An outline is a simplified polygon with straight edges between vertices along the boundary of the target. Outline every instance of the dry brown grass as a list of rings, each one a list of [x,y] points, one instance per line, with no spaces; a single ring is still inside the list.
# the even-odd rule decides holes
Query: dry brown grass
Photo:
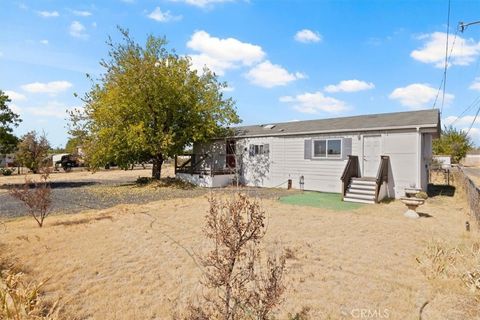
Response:
[[[57,304],[49,305],[42,300],[41,294],[41,290],[46,281],[38,283],[34,281],[27,281],[25,275],[20,272],[16,272],[8,269],[0,271],[0,319],[13,320],[52,320],[57,319]]]
[[[58,172],[52,172],[49,177],[49,182],[60,182],[83,181],[93,182],[98,181],[127,180],[133,182],[139,177],[151,177],[151,169],[143,169],[137,168],[133,170],[123,170],[117,169],[103,170],[93,173],[85,170],[66,173],[62,171]],[[4,176],[0,175],[0,185],[4,186],[17,185],[23,184],[26,176],[29,179],[38,181],[42,176],[39,174],[29,174],[27,175],[20,175]],[[174,169],[172,165],[165,164],[162,170],[162,177],[166,178],[169,177],[174,177]],[[4,193],[8,192],[8,188],[0,189],[0,193]]]
[[[351,319],[353,313],[363,310],[389,313],[389,319],[417,319],[423,305],[423,319],[474,319],[480,316],[475,296],[462,282],[443,280],[440,286],[426,276],[416,258],[424,259],[433,238],[457,245],[464,241],[474,243],[479,241],[477,231],[465,232],[466,204],[458,198],[432,197],[419,211],[433,217],[410,220],[403,217],[404,205],[396,201],[388,204],[368,205],[351,212],[337,212],[314,208],[285,205],[273,200],[262,200],[266,212],[267,232],[262,252],[275,252],[277,247],[291,248],[287,264],[285,300],[276,316],[282,319],[306,309],[311,319]],[[6,231],[0,234],[0,242],[5,243],[0,253],[7,259],[21,263],[28,270],[27,277],[41,279],[51,278],[43,288],[50,304],[60,299],[64,314],[83,319],[166,319],[176,310],[187,307],[190,297],[202,293],[201,279],[202,273],[197,254],[209,247],[202,233],[205,214],[210,206],[204,197],[190,199],[177,199],[138,205],[124,205],[106,210],[87,212],[73,216],[51,216],[42,229],[35,227],[31,220],[23,219],[6,222]],[[102,216],[111,216],[113,219],[95,219]]]

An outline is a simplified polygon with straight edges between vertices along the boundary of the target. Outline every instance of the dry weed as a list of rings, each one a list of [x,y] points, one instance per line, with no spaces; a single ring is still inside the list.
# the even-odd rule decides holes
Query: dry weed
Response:
[[[50,186],[48,182],[50,171],[47,169],[44,169],[39,183],[28,178],[25,178],[25,182],[21,188],[16,187],[10,190],[10,195],[24,203],[27,208],[28,212],[36,221],[40,228],[43,226],[44,219],[48,216],[52,201],[51,190]],[[33,183],[33,189],[30,187]]]
[[[422,256],[416,258],[421,270],[429,280],[453,280],[464,288],[469,290],[480,298],[480,242],[464,242],[456,245],[452,245],[442,241],[436,240],[432,240],[428,244]]]
[[[57,305],[47,306],[40,298],[40,290],[46,281],[42,282],[39,284],[25,281],[23,273],[14,272],[10,270],[5,270],[1,272],[0,283],[0,319],[17,320],[52,320],[56,319]]]
[[[202,265],[205,270],[205,279],[203,283],[209,290],[203,297],[201,306],[191,305],[185,318],[194,320],[213,319],[233,320],[240,319],[255,319],[264,320],[271,319],[271,314],[281,301],[281,297],[285,289],[283,282],[283,277],[285,269],[285,256],[267,258],[266,265],[261,265],[260,244],[267,230],[264,223],[265,214],[258,202],[243,194],[238,194],[228,201],[221,201],[213,196],[209,197],[210,207],[206,220],[205,234],[212,242],[212,249],[202,257]]]

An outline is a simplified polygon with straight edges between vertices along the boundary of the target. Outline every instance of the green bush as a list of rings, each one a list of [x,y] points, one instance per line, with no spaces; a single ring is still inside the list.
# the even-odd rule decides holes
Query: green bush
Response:
[[[12,175],[13,171],[12,169],[5,168],[1,168],[3,169],[0,169],[0,173],[4,176],[8,176]]]

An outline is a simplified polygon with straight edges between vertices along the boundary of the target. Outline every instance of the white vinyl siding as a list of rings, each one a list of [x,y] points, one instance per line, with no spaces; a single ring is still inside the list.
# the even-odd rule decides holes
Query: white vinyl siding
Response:
[[[237,140],[236,148],[238,157],[238,167],[241,171],[240,181],[249,186],[286,188],[287,180],[291,179],[293,188],[299,188],[300,177],[304,176],[304,190],[310,190],[341,193],[341,183],[340,178],[346,165],[349,154],[358,156],[359,164],[363,167],[363,146],[364,136],[378,135],[381,140],[381,154],[390,157],[389,170],[388,195],[397,197],[404,196],[404,188],[416,185],[420,179],[422,185],[417,187],[426,187],[426,174],[425,165],[431,155],[431,134],[422,132],[421,147],[423,161],[419,163],[418,145],[417,141],[419,133],[413,130],[403,130],[401,131],[379,131],[364,133],[354,133],[338,135],[310,135],[244,138]],[[319,158],[314,156],[314,141],[341,141],[340,155],[336,158]],[[224,153],[225,145],[224,141],[216,141],[208,148],[194,147],[195,152],[207,151]],[[258,154],[250,156],[251,145],[258,146]],[[417,176],[418,170],[422,175],[421,179]]]
[[[255,138],[245,139],[245,144],[269,144],[269,155],[268,162],[263,161],[254,161],[254,159],[248,156],[248,151],[243,158],[243,182],[248,185],[254,186],[275,187],[286,187],[287,179],[292,179],[293,187],[299,189],[299,180],[302,175],[305,181],[304,186],[305,190],[315,190],[329,192],[339,192],[341,187],[340,177],[346,164],[346,158],[342,150],[340,155],[335,158],[325,158],[319,161],[313,155],[313,141],[318,140],[340,140],[344,137],[332,136],[299,136],[297,137],[275,137]],[[358,147],[353,147],[358,140],[356,136],[343,136],[349,139],[350,154],[353,149]],[[308,143],[311,147],[311,151],[305,151],[305,147]]]

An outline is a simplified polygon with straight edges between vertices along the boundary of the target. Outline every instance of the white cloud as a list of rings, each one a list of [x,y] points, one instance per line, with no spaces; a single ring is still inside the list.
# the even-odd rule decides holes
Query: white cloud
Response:
[[[317,32],[308,29],[304,29],[299,31],[298,31],[295,35],[294,39],[299,42],[306,43],[319,42],[322,40],[322,36]]]
[[[45,39],[41,40],[40,39],[40,43],[46,45],[50,44],[49,43],[49,41]]]
[[[468,135],[477,146],[479,146],[480,144],[480,128],[478,128],[472,127],[469,132]],[[467,126],[467,128],[460,129],[465,132],[468,132],[469,128]]]
[[[473,115],[465,115],[467,116],[459,117],[459,118],[455,116],[449,116],[443,119],[442,120],[442,124],[449,126],[449,125],[453,124],[456,126],[470,126],[473,121],[475,118],[475,116]]]
[[[197,70],[201,71],[205,65],[214,72],[219,75],[223,75],[226,70],[238,67],[244,65],[248,66],[263,60],[265,53],[260,46],[240,41],[234,38],[228,38],[222,39],[210,36],[206,31],[196,31],[187,43],[187,47],[199,53],[189,55],[192,60],[192,67]]]
[[[254,67],[246,74],[246,78],[252,83],[259,86],[267,88],[271,88],[277,86],[283,86],[291,82],[296,80],[305,78],[305,75],[301,73],[290,73],[280,65],[276,65],[267,60],[259,64]]]
[[[480,91],[480,77],[476,77],[478,78],[475,78],[474,82],[472,82],[472,83],[469,87],[469,89],[473,90]]]
[[[200,72],[202,72],[205,65],[210,70],[220,76],[224,75],[226,70],[237,67],[233,63],[226,61],[216,59],[205,54],[194,54],[189,56],[191,60],[192,68]]]
[[[88,11],[77,10],[73,10],[72,13],[77,16],[87,17],[92,15],[92,13]]]
[[[47,18],[58,17],[59,15],[58,11],[40,11],[36,12],[42,17]]]
[[[236,0],[172,0],[170,1],[177,2],[183,2],[190,5],[203,8],[211,6],[215,4],[221,3],[232,2]]]
[[[425,41],[425,42],[422,48],[412,51],[410,55],[412,58],[421,62],[431,64],[438,68],[444,68],[445,58],[446,33],[438,32],[434,32],[434,33],[423,35],[417,38]],[[472,39],[467,39],[457,36],[453,50],[450,58],[449,65],[458,65],[465,66],[471,64],[477,57],[480,53],[480,42],[477,42]],[[449,36],[449,47],[448,51],[449,55],[453,44],[454,36]]]
[[[69,29],[69,31],[70,35],[77,38],[86,39],[88,38],[88,34],[86,33],[86,29],[84,25],[77,21],[73,21],[70,26]]]
[[[303,113],[313,113],[311,114],[322,112],[333,113],[337,113],[345,110],[348,108],[345,102],[331,97],[325,96],[321,91],[311,93],[307,92],[293,97],[291,96],[284,96],[279,98],[280,102],[291,103],[296,110]]]
[[[26,96],[20,93],[13,91],[9,90],[5,90],[4,93],[9,97],[12,102],[23,101],[27,99]]]
[[[236,89],[234,87],[228,86],[226,87],[221,89],[221,91],[226,92],[232,92]]]
[[[419,109],[428,107],[432,107],[438,92],[438,90],[434,88],[427,84],[414,83],[405,87],[396,88],[389,96],[390,99],[397,100],[399,101],[401,105],[405,106],[411,109]],[[454,94],[445,93],[445,103],[448,104],[454,99]],[[440,103],[441,96],[441,92],[438,98]]]
[[[67,109],[66,105],[60,102],[56,101],[50,101],[45,105],[34,107],[30,107],[24,108],[25,112],[27,112],[33,115],[38,116],[42,116],[62,118],[66,118],[67,114],[66,114],[68,107]]]
[[[22,107],[21,109],[18,105],[17,105],[14,103],[10,103],[9,106],[10,110],[14,112],[15,114],[19,114],[19,115],[23,113]]]
[[[176,16],[171,14],[170,11],[163,11],[157,6],[151,13],[147,15],[149,18],[159,22],[162,22],[177,21],[183,18],[180,15]]]
[[[373,89],[376,86],[372,83],[354,79],[352,80],[344,80],[339,83],[335,85],[329,85],[324,88],[325,91],[328,92],[332,93],[337,92],[354,92]]]
[[[64,91],[72,87],[71,83],[67,81],[54,81],[46,83],[36,82],[23,85],[20,87],[24,90],[31,93],[46,93],[51,94],[53,95]]]

